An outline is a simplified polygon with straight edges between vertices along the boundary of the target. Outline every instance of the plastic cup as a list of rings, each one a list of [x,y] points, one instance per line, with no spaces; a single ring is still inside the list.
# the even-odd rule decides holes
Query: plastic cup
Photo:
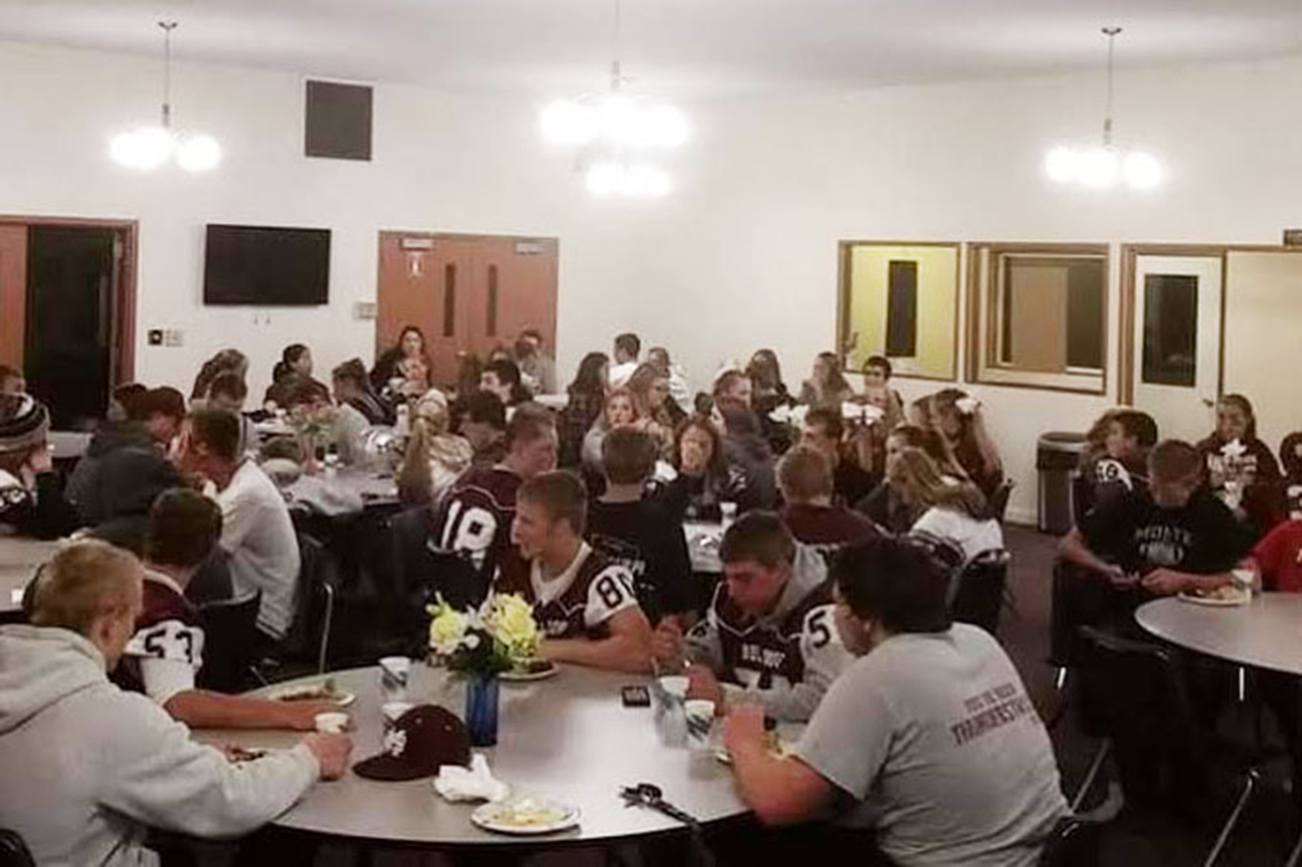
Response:
[[[390,656],[379,659],[379,664],[381,671],[381,685],[382,703],[406,701],[411,664],[410,658],[399,656]]]
[[[325,712],[317,714],[314,718],[316,732],[337,734],[345,731],[349,722],[348,714],[340,712]]]
[[[710,748],[710,738],[715,716],[716,705],[714,701],[699,699],[690,699],[685,702],[687,741],[688,747],[695,750],[706,750]]]

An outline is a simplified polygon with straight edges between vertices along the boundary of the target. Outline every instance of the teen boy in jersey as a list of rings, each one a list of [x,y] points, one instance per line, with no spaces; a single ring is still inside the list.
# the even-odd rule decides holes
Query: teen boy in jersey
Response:
[[[725,573],[706,616],[684,637],[672,621],[662,622],[655,635],[654,652],[658,658],[676,656],[684,650],[694,663],[689,669],[689,697],[713,700],[720,711],[746,693],[756,697],[770,717],[799,722],[810,718],[832,681],[850,659],[834,627],[831,589],[824,560],[814,549],[796,542],[784,522],[773,512],[751,511],[740,518],[726,531],[719,551]]]
[[[539,655],[555,661],[634,673],[650,672],[651,628],[637,601],[630,572],[583,542],[588,500],[581,480],[564,471],[544,473],[523,483],[518,490],[511,536],[521,555],[529,561],[528,575],[518,579],[504,572],[496,587],[501,592],[519,593],[534,606],[534,615],[544,636]]]

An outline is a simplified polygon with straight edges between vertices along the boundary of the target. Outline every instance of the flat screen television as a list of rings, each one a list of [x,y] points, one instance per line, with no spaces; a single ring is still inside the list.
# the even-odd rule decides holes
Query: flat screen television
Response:
[[[204,303],[211,305],[325,305],[328,301],[330,229],[266,227],[208,224],[206,234],[204,280]]]

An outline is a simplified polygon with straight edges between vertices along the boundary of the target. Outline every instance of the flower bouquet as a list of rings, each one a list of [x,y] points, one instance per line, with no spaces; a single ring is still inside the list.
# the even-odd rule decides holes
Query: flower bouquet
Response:
[[[468,678],[465,721],[473,746],[490,746],[496,743],[500,675],[506,672],[524,669],[537,654],[541,638],[531,605],[518,594],[493,594],[477,609],[457,610],[441,598],[427,609],[431,616],[429,643],[433,657],[451,671]]]
[[[304,453],[305,467],[309,473],[315,473],[318,467],[318,449],[324,450],[327,442],[333,439],[337,413],[337,408],[328,403],[316,406],[300,405],[293,408],[288,418],[290,425],[297,431]]]

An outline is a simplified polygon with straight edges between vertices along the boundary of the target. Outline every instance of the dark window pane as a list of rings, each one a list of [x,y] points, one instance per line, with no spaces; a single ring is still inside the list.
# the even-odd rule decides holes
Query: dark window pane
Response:
[[[1071,368],[1103,369],[1104,352],[1103,339],[1104,305],[1104,274],[1103,263],[1098,261],[1084,261],[1069,265],[1067,297],[1067,345],[1066,364]]]
[[[916,357],[917,331],[917,261],[891,260],[888,267],[888,295],[886,353],[888,357]]]
[[[454,325],[456,301],[456,266],[452,262],[445,265],[445,284],[443,318],[443,336],[448,337],[454,336]]]
[[[360,160],[370,160],[372,143],[372,91],[371,87],[309,80],[306,85],[305,156],[320,157]]]
[[[1187,387],[1194,387],[1196,382],[1198,286],[1198,277],[1191,275],[1170,275],[1150,274],[1145,276],[1144,293],[1144,322],[1142,364],[1142,381],[1146,383]]]
[[[1012,364],[1013,326],[1014,263],[1013,257],[1003,257],[1003,290],[999,299],[1001,307],[999,320],[1001,332],[999,344],[998,363],[1007,365]]]

